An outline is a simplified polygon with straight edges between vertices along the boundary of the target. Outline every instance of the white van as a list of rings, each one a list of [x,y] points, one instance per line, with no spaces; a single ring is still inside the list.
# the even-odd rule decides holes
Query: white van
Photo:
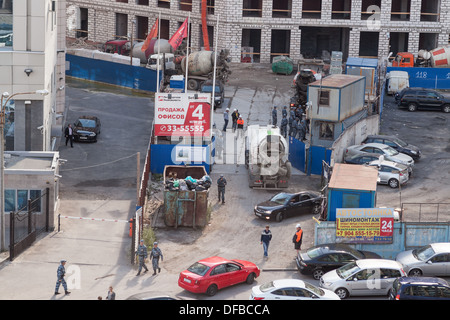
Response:
[[[409,88],[409,76],[408,72],[404,71],[390,71],[387,75],[386,77],[387,81],[387,93],[390,94],[394,94],[406,88]]]
[[[347,264],[337,269],[331,271],[324,274],[320,280],[320,287],[334,292],[342,299],[353,296],[385,295],[387,296],[396,278],[406,276],[401,263],[393,260],[381,259],[362,259]]]

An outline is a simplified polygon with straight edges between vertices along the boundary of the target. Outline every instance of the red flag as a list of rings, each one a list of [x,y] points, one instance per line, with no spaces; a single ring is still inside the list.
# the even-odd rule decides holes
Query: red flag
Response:
[[[186,19],[179,29],[176,32],[171,38],[169,41],[170,45],[172,46],[175,51],[181,43],[183,39],[187,37],[188,33],[188,18],[186,18]]]
[[[156,38],[158,33],[158,18],[157,18],[153,26],[144,43],[142,47],[141,46],[141,51],[145,52],[148,47],[152,38]]]

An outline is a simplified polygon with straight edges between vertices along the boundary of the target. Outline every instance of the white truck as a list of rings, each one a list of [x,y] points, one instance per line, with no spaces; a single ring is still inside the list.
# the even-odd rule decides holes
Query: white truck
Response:
[[[289,187],[289,182],[292,167],[288,157],[288,144],[285,138],[281,135],[279,127],[254,125],[248,126],[245,141],[245,160],[249,175],[249,187],[256,189],[266,189],[277,190]]]

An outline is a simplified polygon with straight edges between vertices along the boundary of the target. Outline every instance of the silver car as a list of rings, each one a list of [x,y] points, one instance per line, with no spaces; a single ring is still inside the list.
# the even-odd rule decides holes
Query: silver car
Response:
[[[337,269],[331,271],[324,274],[320,280],[320,287],[334,292],[342,299],[352,296],[387,295],[392,287],[394,280],[399,277],[406,276],[406,273],[403,271],[402,266],[399,262],[393,260],[379,259],[362,259],[347,264]]]
[[[367,143],[369,144],[357,145],[349,146],[345,152],[344,159],[346,160],[355,155],[363,153],[376,153],[384,155],[384,159],[398,163],[408,166],[410,174],[414,165],[414,161],[413,158],[405,154],[401,153],[389,146],[383,144],[377,143]]]
[[[450,276],[450,243],[433,243],[417,249],[404,251],[400,253],[396,256],[396,261],[400,262],[409,276]]]
[[[378,160],[374,160],[369,163],[370,166],[374,166],[378,168],[378,183],[382,184],[386,184],[393,188],[397,188],[401,185],[405,184],[409,180],[409,176],[408,167],[404,165],[395,162],[383,160],[383,156]]]

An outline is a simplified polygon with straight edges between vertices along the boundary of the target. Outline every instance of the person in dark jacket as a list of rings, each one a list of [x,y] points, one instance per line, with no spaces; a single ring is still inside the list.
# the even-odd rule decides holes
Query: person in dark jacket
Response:
[[[272,126],[275,127],[277,126],[277,106],[274,106],[272,110]]]
[[[236,130],[237,128],[237,120],[238,120],[240,115],[237,109],[234,109],[233,113],[232,114],[232,128],[233,134]]]
[[[296,227],[296,232],[294,235],[292,240],[294,244],[294,248],[298,251],[296,252],[299,253],[301,249],[302,239],[303,235],[303,231],[301,228],[300,224],[297,224]]]
[[[73,129],[70,123],[66,128],[65,131],[65,135],[66,139],[65,143],[66,147],[68,143],[70,140],[70,144],[73,149]]]
[[[263,246],[264,252],[264,257],[268,258],[268,249],[270,242],[272,238],[272,233],[271,233],[269,225],[266,225],[265,229],[262,231],[261,235],[261,239],[260,241]]]
[[[287,131],[288,121],[286,117],[287,116],[283,116],[282,120],[281,121],[281,134],[285,139],[287,136]]]
[[[68,292],[67,284],[64,278],[66,273],[65,268],[66,260],[62,260],[61,259],[60,264],[57,270],[57,280],[54,293],[55,295],[59,294],[59,289],[60,285],[62,285],[65,291],[65,295],[70,294],[69,290]]]
[[[217,182],[218,188],[218,195],[219,203],[222,199],[222,204],[225,204],[225,188],[227,183],[226,179],[225,179],[223,174],[221,174],[220,177]]]

